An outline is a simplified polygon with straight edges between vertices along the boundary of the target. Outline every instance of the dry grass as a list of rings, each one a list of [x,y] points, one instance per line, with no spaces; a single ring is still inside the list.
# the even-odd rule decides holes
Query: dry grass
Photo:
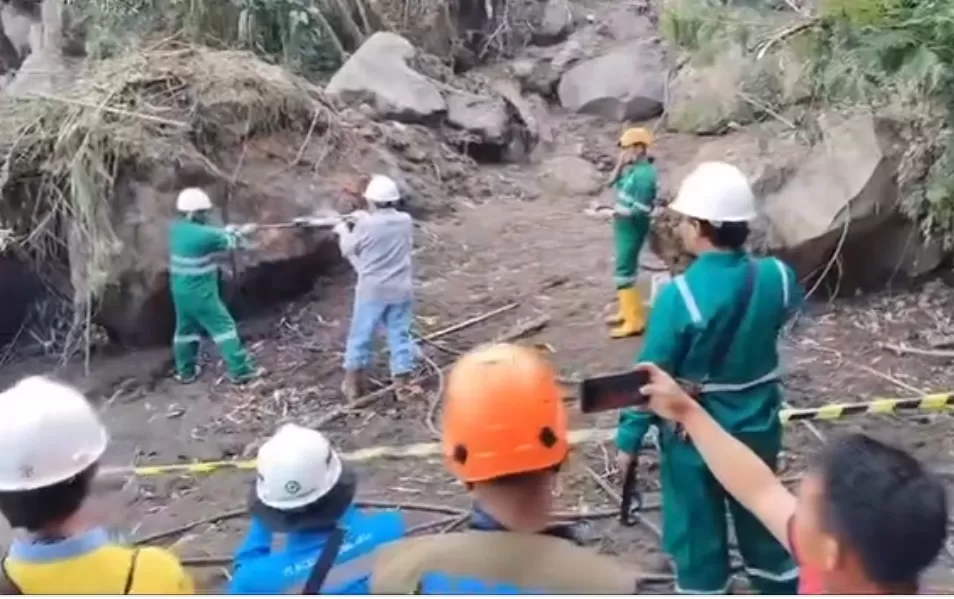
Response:
[[[216,157],[252,135],[287,130],[318,132],[331,144],[340,142],[341,129],[335,112],[319,88],[245,52],[219,51],[167,43],[110,60],[90,63],[70,87],[56,94],[35,94],[0,100],[0,160],[0,184],[4,193],[0,216],[17,230],[31,254],[44,258],[66,241],[72,261],[84,257],[85,268],[72,267],[74,292],[78,300],[94,298],[113,280],[113,266],[123,247],[112,226],[116,202],[114,187],[120,175],[158,165],[198,167],[217,178],[230,178],[216,163]]]

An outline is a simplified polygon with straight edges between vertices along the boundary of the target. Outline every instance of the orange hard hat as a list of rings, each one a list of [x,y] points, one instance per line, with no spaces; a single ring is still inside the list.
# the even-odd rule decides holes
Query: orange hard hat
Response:
[[[462,482],[473,483],[555,467],[563,462],[569,450],[567,417],[555,371],[539,351],[510,344],[497,344],[476,349],[460,358],[448,376],[444,399],[442,444],[448,467]]]

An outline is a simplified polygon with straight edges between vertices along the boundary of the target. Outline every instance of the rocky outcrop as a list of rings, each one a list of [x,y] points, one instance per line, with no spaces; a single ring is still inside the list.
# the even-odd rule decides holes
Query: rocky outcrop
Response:
[[[350,105],[367,104],[377,117],[411,123],[418,122],[433,122],[446,111],[447,106],[436,86],[408,65],[408,61],[414,57],[416,50],[407,40],[393,33],[379,32],[371,35],[334,75],[325,90],[330,96]]]
[[[736,165],[750,177],[759,202],[760,217],[754,224],[749,246],[758,253],[776,254],[791,264],[801,277],[818,276],[838,251],[839,269],[828,272],[839,276],[839,287],[844,291],[860,287],[877,287],[894,277],[919,276],[939,267],[945,255],[938,243],[923,239],[918,230],[900,215],[900,194],[895,178],[900,158],[899,144],[892,127],[865,111],[848,115],[829,114],[819,117],[818,128],[823,138],[809,147],[788,131],[766,128],[759,136],[747,131],[716,138],[704,144],[693,160],[671,173],[664,190],[665,197],[674,197],[680,181],[696,163],[721,159]],[[682,270],[692,259],[682,250],[675,227],[678,220],[668,213],[654,222],[650,247],[674,270]]]
[[[851,117],[827,115],[820,118],[819,124],[823,137],[780,190],[765,197],[762,212],[770,225],[766,237],[767,248],[785,255],[799,273],[808,274],[828,260],[842,238],[850,242],[860,236],[871,235],[899,212],[899,189],[893,180],[901,157],[894,138],[871,114],[862,113]],[[872,252],[879,252],[879,243],[871,243]]]
[[[452,93],[447,96],[447,121],[451,126],[471,134],[479,143],[505,147],[509,141],[511,115],[505,100],[498,96],[480,96],[461,93]]]
[[[620,121],[637,121],[652,118],[662,113],[665,96],[666,77],[667,71],[661,49],[651,41],[638,41],[627,44],[599,57],[576,64],[561,77],[557,90],[562,107],[575,112],[597,115],[609,119]]]
[[[671,81],[666,112],[666,125],[670,130],[687,133],[712,134],[723,132],[730,127],[748,124],[769,112],[783,112],[786,107],[806,99],[810,90],[805,80],[804,71],[807,67],[790,52],[782,51],[771,53],[759,59],[739,46],[732,43],[705,62],[698,60],[685,64]]]

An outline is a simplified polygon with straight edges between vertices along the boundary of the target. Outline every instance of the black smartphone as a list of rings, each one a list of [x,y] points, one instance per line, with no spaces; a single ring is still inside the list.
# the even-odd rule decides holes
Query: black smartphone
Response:
[[[592,413],[646,405],[650,399],[639,392],[649,381],[649,375],[645,372],[632,370],[622,373],[606,375],[589,378],[582,381],[580,391],[580,405],[582,413]]]

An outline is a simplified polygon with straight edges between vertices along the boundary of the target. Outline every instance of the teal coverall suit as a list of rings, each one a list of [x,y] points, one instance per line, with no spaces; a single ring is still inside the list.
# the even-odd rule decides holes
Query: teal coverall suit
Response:
[[[644,158],[627,168],[615,184],[616,197],[614,209],[619,213],[614,216],[613,222],[615,258],[614,281],[617,289],[625,289],[635,285],[639,267],[639,255],[650,228],[651,214],[657,194],[657,171],[651,160]]]
[[[252,362],[242,345],[235,322],[220,297],[218,267],[214,260],[214,254],[236,248],[240,237],[223,229],[182,218],[174,222],[170,229],[170,285],[176,316],[176,326],[173,347],[177,373],[180,378],[188,380],[195,376],[199,346],[203,332],[209,335],[219,348],[227,365],[229,378],[237,382],[248,378],[255,370]]]
[[[795,594],[799,572],[789,555],[756,518],[726,493],[706,467],[691,441],[682,439],[672,427],[648,413],[628,410],[621,413],[617,442],[620,450],[635,456],[650,425],[659,426],[664,548],[676,564],[676,592],[715,594],[727,592],[731,580],[725,507],[728,503],[747,575],[755,588],[765,594]],[[702,389],[700,402],[719,424],[758,454],[774,470],[782,441],[780,417],[781,399],[777,339],[781,329],[802,300],[804,294],[792,270],[776,258],[755,259],[757,267],[749,305],[721,368]],[[638,361],[655,363],[677,379],[705,383],[714,345],[725,330],[746,283],[748,258],[743,252],[709,251],[700,255],[686,271],[661,290],[650,316],[645,342]]]

